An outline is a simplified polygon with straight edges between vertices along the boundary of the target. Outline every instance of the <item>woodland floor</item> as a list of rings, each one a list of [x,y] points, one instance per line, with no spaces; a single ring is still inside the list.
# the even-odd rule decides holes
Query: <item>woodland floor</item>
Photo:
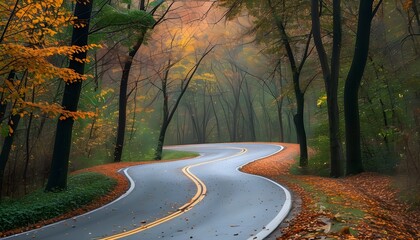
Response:
[[[420,210],[418,206],[414,208],[402,202],[399,198],[399,194],[395,187],[393,177],[370,173],[365,173],[349,177],[336,179],[305,175],[292,175],[288,172],[299,152],[297,144],[282,144],[287,148],[279,154],[255,162],[245,166],[242,171],[267,177],[289,188],[292,192],[293,196],[301,199],[300,212],[294,216],[287,227],[280,229],[282,235],[279,239],[413,239],[420,239]]]
[[[350,177],[335,179],[304,175],[290,175],[289,170],[294,162],[299,150],[296,144],[281,144],[286,146],[285,150],[273,156],[254,162],[243,167],[242,171],[267,177],[282,184],[291,190],[294,198],[300,199],[299,210],[292,219],[287,222],[287,226],[280,229],[282,235],[279,239],[420,239],[420,211],[418,207],[414,209],[399,200],[398,191],[393,188],[393,181],[392,177],[369,173],[365,173]],[[88,171],[99,172],[117,179],[118,185],[112,192],[89,205],[56,218],[41,222],[24,229],[17,229],[6,234],[8,235],[39,227],[54,222],[81,214],[99,207],[117,198],[125,192],[129,186],[127,179],[116,171],[122,168],[145,163],[115,163],[98,166],[78,171],[72,174]]]

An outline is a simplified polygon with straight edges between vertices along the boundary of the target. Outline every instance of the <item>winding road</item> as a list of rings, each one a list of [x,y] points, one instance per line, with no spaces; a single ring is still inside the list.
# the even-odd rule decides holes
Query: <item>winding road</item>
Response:
[[[184,240],[192,239],[203,240],[229,240],[233,239],[246,240],[263,239],[271,233],[287,215],[291,206],[291,199],[290,194],[285,188],[265,178],[240,172],[238,169],[245,164],[281,151],[284,147],[272,144],[253,143],[228,143],[224,144],[213,144],[191,145],[168,147],[175,150],[192,151],[200,153],[199,157],[191,159],[160,163],[135,166],[122,170],[131,182],[131,187],[125,194],[113,202],[93,211],[77,217],[46,226],[42,228],[5,238],[9,240],[32,239],[52,240],[95,239],[109,240],[114,239],[153,240],[163,239]]]

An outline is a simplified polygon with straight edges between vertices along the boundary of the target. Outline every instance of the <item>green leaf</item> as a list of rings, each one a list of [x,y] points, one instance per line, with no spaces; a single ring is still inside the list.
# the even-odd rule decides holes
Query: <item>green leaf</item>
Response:
[[[150,7],[153,8],[163,3],[165,1],[163,0],[156,0],[158,1],[154,1],[149,4]]]
[[[139,30],[152,27],[155,21],[152,15],[144,11],[140,10],[132,9],[124,10],[119,10],[109,5],[106,5],[94,20],[95,27],[101,29],[106,30],[107,28],[116,27],[125,29],[129,31],[132,30]]]

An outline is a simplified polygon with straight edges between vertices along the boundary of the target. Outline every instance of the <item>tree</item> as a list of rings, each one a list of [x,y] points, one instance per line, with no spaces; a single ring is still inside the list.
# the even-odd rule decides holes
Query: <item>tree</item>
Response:
[[[345,82],[344,95],[345,130],[346,136],[346,175],[356,174],[364,171],[362,159],[361,155],[360,126],[358,95],[360,84],[362,79],[368,56],[371,25],[372,20],[383,0],[380,0],[373,10],[373,0],[365,0],[360,2],[358,14],[358,20],[356,38],[352,63]]]
[[[147,31],[153,28],[162,21],[170,9],[174,2],[172,2],[166,9],[162,16],[156,21],[154,21],[153,17],[149,20],[144,22],[137,33],[137,38],[135,44],[131,46],[126,59],[128,59],[124,63],[120,83],[119,103],[118,120],[117,135],[115,148],[114,153],[114,162],[120,162],[121,160],[123,150],[125,133],[126,129],[127,101],[128,83],[130,72],[133,62],[134,58],[145,40]],[[153,16],[157,10],[165,1],[157,1],[156,4],[148,4],[152,8],[148,15]],[[146,11],[147,5],[145,4],[145,0],[140,0],[140,11]],[[129,33],[130,35],[133,33]]]
[[[287,57],[289,61],[292,72],[292,77],[294,89],[295,96],[297,105],[297,111],[293,119],[295,124],[298,141],[300,148],[300,160],[299,165],[302,167],[306,167],[308,163],[308,154],[306,134],[304,123],[304,96],[305,90],[302,90],[300,81],[300,77],[302,69],[310,53],[309,50],[312,32],[307,35],[307,40],[299,65],[297,62],[295,54],[292,49],[289,36],[286,31],[284,21],[275,10],[275,6],[273,5],[271,0],[267,0],[276,25],[278,30],[280,34],[280,38],[283,44],[286,51]]]
[[[20,119],[28,115],[32,118],[40,113],[48,117],[52,117],[62,114],[63,116],[84,117],[91,115],[90,113],[78,112],[71,112],[62,108],[59,104],[43,101],[37,102],[34,97],[45,98],[49,93],[44,90],[57,78],[62,79],[67,82],[71,82],[77,79],[85,79],[85,77],[68,68],[63,68],[52,63],[52,58],[71,58],[73,53],[85,51],[94,46],[60,46],[57,37],[73,19],[70,13],[63,7],[62,3],[52,0],[43,1],[5,1],[1,3],[2,14],[9,17],[0,19],[0,25],[3,26],[0,39],[0,89],[1,95],[0,122],[7,118],[7,135],[3,144],[0,160],[0,189],[4,177],[4,173],[18,125]],[[27,95],[31,96],[28,101]]]
[[[222,105],[223,112],[226,122],[227,127],[229,134],[229,140],[232,142],[236,142],[243,138],[240,137],[240,122],[242,110],[240,102],[243,85],[245,78],[245,72],[241,71],[238,66],[234,63],[237,59],[231,60],[228,61],[228,66],[226,69],[222,69],[218,70],[223,74],[223,81],[221,78],[217,78],[219,91],[222,93],[220,97],[225,104],[226,108]],[[222,84],[222,82],[226,83],[229,90],[227,92]],[[217,74],[214,75],[217,77]]]
[[[264,36],[260,41],[276,39],[276,42],[280,42],[282,47],[286,53],[290,68],[292,72],[292,81],[297,107],[293,119],[296,129],[297,136],[300,147],[300,159],[299,166],[306,167],[308,163],[308,153],[306,132],[304,122],[304,94],[307,87],[303,87],[300,79],[303,67],[310,54],[310,45],[312,33],[301,34],[295,38],[305,43],[299,62],[297,55],[297,49],[293,50],[294,44],[291,35],[287,32],[287,28],[290,29],[291,25],[285,25],[289,22],[287,17],[293,18],[297,16],[286,11],[289,7],[285,1],[276,1],[268,0],[259,2],[251,1],[239,1],[223,0],[222,6],[228,7],[227,16],[230,19],[237,15],[241,10],[244,5],[250,13],[258,19],[255,28],[261,31],[259,35]],[[293,3],[293,7],[305,6],[302,2]],[[281,55],[285,54],[277,48],[276,54]],[[269,23],[273,24],[275,29],[267,29],[267,26],[273,26]],[[274,31],[278,32],[274,37],[273,33]]]
[[[184,95],[190,84],[200,65],[206,56],[213,50],[215,46],[208,46],[201,55],[196,61],[189,69],[183,79],[181,80],[180,93],[175,97],[173,99],[175,102],[171,107],[169,101],[170,97],[169,95],[170,93],[168,88],[171,81],[170,76],[170,70],[176,66],[176,61],[175,61],[169,57],[167,64],[163,73],[163,77],[161,77],[160,91],[162,92],[163,98],[163,117],[160,130],[159,136],[154,159],[159,161],[162,157],[162,152],[166,133],[169,125]]]
[[[339,118],[338,97],[338,85],[340,65],[341,35],[342,33],[341,26],[342,25],[341,18],[341,11],[340,0],[333,0],[333,38],[331,60],[330,65],[328,62],[328,57],[322,40],[320,18],[321,14],[320,11],[319,0],[312,0],[311,8],[312,30],[314,40],[323,74],[324,82],[327,95],[328,120],[329,122],[330,156],[330,177],[338,177],[342,176],[342,156],[340,140]]]
[[[73,124],[75,120],[73,116],[66,116],[62,114],[59,119],[57,125],[54,147],[50,172],[45,190],[48,191],[61,191],[67,188],[67,179],[72,133]],[[88,42],[89,24],[91,16],[93,0],[78,0],[75,7],[74,14],[75,17],[71,45],[82,47],[87,46]],[[79,78],[66,84],[63,95],[62,105],[65,110],[76,113],[80,96],[83,78]],[[69,69],[74,70],[77,74],[83,75],[87,55],[87,51],[80,51],[73,54],[69,64]]]
[[[209,99],[212,93],[212,85],[214,81],[214,75],[212,74],[205,73],[201,75],[196,75],[194,82],[191,83],[188,92],[185,96],[185,100],[182,105],[185,107],[190,117],[192,128],[197,140],[197,143],[207,143],[208,127],[209,123],[211,119],[211,111],[212,103]],[[182,129],[178,130],[182,132]]]
[[[1,198],[4,174],[6,166],[12,146],[15,133],[20,120],[20,114],[15,113],[17,114],[11,114],[8,121],[8,126],[9,130],[8,134],[5,138],[0,154],[0,200]],[[7,80],[11,83],[15,82],[14,81],[15,75],[14,71],[11,71],[9,75]]]

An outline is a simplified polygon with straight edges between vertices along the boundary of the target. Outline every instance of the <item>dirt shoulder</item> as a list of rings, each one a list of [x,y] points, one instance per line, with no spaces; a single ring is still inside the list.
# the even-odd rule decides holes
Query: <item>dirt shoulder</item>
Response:
[[[371,173],[365,173],[350,177],[335,179],[313,176],[293,175],[289,174],[289,170],[299,152],[298,145],[292,144],[283,144],[286,148],[282,152],[273,156],[254,162],[243,167],[243,171],[250,173],[264,176],[282,184],[289,188],[301,201],[300,212],[296,214],[286,227],[281,229],[282,236],[277,239],[323,239],[327,238],[340,239],[420,239],[420,209],[411,209],[409,205],[405,204],[398,199],[398,192],[393,186],[393,181],[392,177]]]

